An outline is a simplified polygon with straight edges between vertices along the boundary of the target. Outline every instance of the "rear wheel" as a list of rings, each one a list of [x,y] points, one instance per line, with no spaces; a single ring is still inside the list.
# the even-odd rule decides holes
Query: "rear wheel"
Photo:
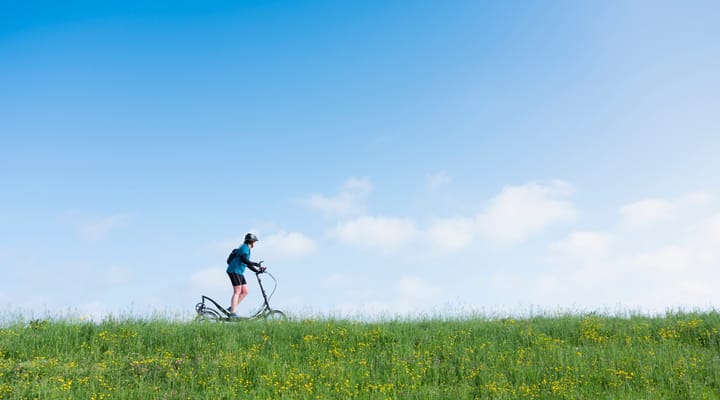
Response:
[[[218,312],[209,309],[199,310],[195,320],[197,320],[203,322],[214,322],[219,321],[224,319],[224,318],[220,316]]]

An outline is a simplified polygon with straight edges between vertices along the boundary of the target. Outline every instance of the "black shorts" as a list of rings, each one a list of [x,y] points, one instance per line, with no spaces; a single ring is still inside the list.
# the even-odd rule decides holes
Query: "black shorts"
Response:
[[[234,273],[227,273],[230,278],[231,282],[233,286],[239,286],[247,284],[246,280],[244,276],[245,275]]]

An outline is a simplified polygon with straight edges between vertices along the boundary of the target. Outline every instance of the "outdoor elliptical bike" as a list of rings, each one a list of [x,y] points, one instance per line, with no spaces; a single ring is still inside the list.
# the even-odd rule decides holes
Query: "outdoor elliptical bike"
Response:
[[[227,309],[223,307],[210,297],[203,295],[201,297],[201,302],[197,303],[195,307],[197,314],[196,320],[207,321],[242,321],[264,319],[287,319],[285,313],[279,310],[271,308],[269,302],[277,287],[277,282],[276,278],[265,270],[264,272],[255,272],[256,277],[263,297],[263,304],[257,312],[248,317],[233,318]],[[267,275],[274,281],[274,286],[269,295],[266,292],[260,277],[261,273]]]

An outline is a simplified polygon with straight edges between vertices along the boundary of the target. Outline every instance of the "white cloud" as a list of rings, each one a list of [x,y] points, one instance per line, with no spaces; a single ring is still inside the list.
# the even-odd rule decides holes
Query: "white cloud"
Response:
[[[103,217],[87,223],[82,227],[83,232],[88,238],[95,239],[101,239],[107,236],[112,230],[125,225],[129,221],[129,217],[126,215],[110,215],[112,216]]]
[[[692,263],[693,257],[687,248],[675,245],[671,245],[655,251],[638,254],[631,257],[628,262],[631,267],[637,268],[652,273],[657,273],[680,272],[689,270],[693,264]]]
[[[663,221],[671,219],[676,207],[672,202],[660,199],[647,199],[623,206],[620,210],[621,215],[626,226],[632,229],[639,229],[646,228]]]
[[[710,203],[713,197],[710,193],[703,191],[699,191],[691,193],[684,196],[680,199],[680,204],[687,206],[695,206],[704,205]]]
[[[119,228],[126,226],[130,220],[129,214],[117,214],[105,216],[92,216],[78,212],[69,212],[59,217],[59,220],[64,223],[75,227],[83,238],[95,241],[104,239],[113,231]]]
[[[448,174],[442,171],[427,175],[427,185],[430,190],[437,190],[445,187],[451,184],[453,179]]]
[[[485,210],[478,215],[447,218],[428,218],[426,227],[419,227],[420,223],[409,218],[364,216],[340,223],[329,231],[330,235],[348,244],[392,250],[423,239],[422,243],[435,251],[450,252],[467,248],[480,236],[492,242],[516,243],[556,222],[573,221],[577,213],[573,204],[565,198],[574,192],[572,185],[556,179],[548,184],[531,183],[524,185],[506,187],[490,201]],[[373,188],[367,179],[350,179],[343,184],[343,188],[337,196],[331,197],[315,195],[305,199],[304,203],[329,215],[349,215],[364,209],[358,199],[365,199]],[[438,172],[428,176],[428,187],[436,188],[449,184],[453,179],[444,172]]]
[[[609,310],[613,307],[639,308],[646,311],[661,310],[665,307],[704,306],[720,300],[713,287],[720,283],[720,273],[714,272],[720,261],[720,216],[701,206],[709,203],[711,196],[704,192],[695,192],[671,200],[651,199],[629,204],[622,208],[620,224],[608,231],[580,230],[569,231],[563,238],[547,245],[546,264],[539,263],[537,270],[502,264],[489,269],[483,292],[495,296],[500,303],[532,304],[544,307],[586,307]],[[429,250],[448,252],[466,250],[479,241],[515,244],[533,235],[541,234],[551,226],[576,221],[578,212],[571,198],[573,186],[561,181],[504,187],[479,213],[445,218],[424,218],[420,220],[387,216],[362,216],[340,223],[329,234],[344,243],[393,251]],[[400,277],[386,298],[375,298],[367,302],[360,296],[354,304],[345,303],[343,309],[347,311],[378,313],[410,313],[439,306],[444,295],[442,288],[417,276]],[[347,283],[341,275],[323,282],[325,287],[338,288]],[[635,226],[656,227],[640,234],[622,229],[631,223]],[[484,301],[477,293],[465,292],[459,296]],[[673,223],[657,226],[663,220]],[[536,255],[528,254],[530,263]]]
[[[393,250],[408,244],[416,238],[420,234],[413,221],[407,219],[384,217],[378,217],[365,216],[340,224],[331,230],[330,234],[344,242],[349,244],[367,247],[374,247],[386,250]]]
[[[563,284],[561,280],[557,277],[552,275],[546,275],[537,280],[535,289],[539,291],[543,295],[548,296],[552,296],[558,293],[563,288]]]
[[[676,283],[678,287],[684,294],[693,296],[696,299],[695,304],[700,304],[707,301],[717,294],[717,288],[718,280],[710,281],[695,280],[684,279]]]
[[[344,182],[338,194],[330,197],[319,194],[314,194],[300,201],[310,208],[317,210],[329,217],[355,215],[365,212],[366,208],[365,202],[367,198],[372,191],[373,187],[369,179],[365,178],[350,178]]]
[[[549,225],[558,222],[575,220],[577,212],[573,204],[563,198],[573,193],[572,185],[562,181],[554,181],[547,185],[534,183],[518,186],[508,186],[492,199],[484,211],[474,217],[459,217],[433,220],[427,230],[427,236],[432,242],[435,249],[446,251],[455,251],[469,247],[478,235],[491,242],[514,243],[521,241],[530,235],[539,232]]]
[[[335,306],[335,311],[344,316],[376,317],[381,316],[390,317],[394,315],[400,315],[419,312],[440,306],[445,299],[442,295],[442,288],[436,285],[430,284],[420,277],[412,275],[406,275],[399,278],[393,285],[389,298],[384,300],[376,298],[367,301],[349,302],[345,302],[339,305]]]
[[[263,253],[273,254],[273,256],[286,257],[297,257],[309,255],[315,251],[317,247],[316,242],[304,234],[297,232],[290,232],[280,231],[262,238],[261,239],[262,249]]]
[[[396,287],[401,303],[412,306],[424,304],[430,302],[440,294],[440,289],[438,286],[430,285],[421,278],[417,276],[402,276],[398,281]]]
[[[710,241],[716,244],[720,244],[720,214],[715,214],[709,218],[703,224],[703,236],[707,238]]]
[[[221,293],[231,291],[230,286],[230,282],[224,273],[219,273],[218,267],[211,267],[198,270],[191,274],[188,282],[193,291],[198,291],[204,294],[217,293]]]
[[[709,193],[703,191],[699,191],[688,194],[676,199],[671,200],[663,199],[646,199],[628,204],[621,207],[620,212],[624,226],[635,230],[651,228],[661,223],[675,220],[682,219],[684,212],[709,203],[712,197]]]
[[[642,283],[641,289],[633,293],[628,293],[626,297],[634,299],[634,303],[645,311],[651,310],[658,311],[669,309],[686,309],[711,307],[716,309],[720,301],[720,297],[716,289],[720,283],[720,277],[716,274],[701,276],[694,276],[685,272],[670,274],[649,275]]]
[[[500,194],[493,198],[485,211],[478,216],[478,224],[480,232],[489,240],[504,243],[515,243],[523,240],[532,234],[539,232],[549,225],[558,222],[575,221],[577,212],[573,204],[564,199],[572,193],[572,185],[562,181],[554,181],[549,185],[543,185],[534,183],[518,186],[505,187]]]
[[[467,218],[449,218],[447,219],[439,219],[434,221],[429,228],[427,236],[432,244],[433,248],[443,251],[453,251],[462,249],[468,247],[473,241],[477,228],[473,219]]]
[[[556,252],[585,259],[594,259],[603,257],[608,255],[614,241],[614,237],[610,234],[599,232],[577,231],[569,234],[568,237],[550,245],[550,249]]]
[[[591,306],[621,304],[627,307],[638,307],[643,311],[660,311],[667,308],[718,306],[720,297],[713,288],[720,284],[720,245],[720,214],[714,214],[696,206],[708,204],[710,197],[702,192],[687,194],[672,201],[664,200],[645,201],[634,203],[625,210],[620,228],[629,227],[627,216],[631,215],[636,227],[654,227],[638,233],[620,229],[613,233],[590,232],[573,232],[564,239],[548,246],[551,256],[543,276],[536,279],[535,286],[539,293],[544,293],[551,299]],[[553,293],[555,287],[563,289],[564,293]],[[557,255],[568,256],[561,259]]]
[[[531,184],[507,187],[491,200],[485,211],[475,216],[444,218],[430,218],[426,226],[418,228],[420,224],[408,218],[363,216],[340,224],[330,231],[330,235],[348,244],[392,250],[414,243],[421,243],[436,251],[449,252],[465,249],[472,245],[479,235],[492,242],[514,243],[522,240],[532,234],[539,232],[552,223],[575,220],[576,210],[572,203],[562,198],[572,193],[572,186],[562,181],[553,181],[549,185]]]

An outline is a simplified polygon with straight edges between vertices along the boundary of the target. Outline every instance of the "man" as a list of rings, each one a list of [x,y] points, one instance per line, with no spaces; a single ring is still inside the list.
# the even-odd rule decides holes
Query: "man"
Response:
[[[257,273],[265,272],[266,268],[261,266],[261,263],[250,261],[250,251],[258,240],[257,236],[248,232],[245,236],[243,245],[238,248],[235,255],[230,261],[226,271],[230,279],[233,286],[233,293],[229,310],[232,318],[239,318],[236,313],[236,309],[238,305],[248,294],[248,289],[246,280],[244,276],[245,269],[248,268]]]

